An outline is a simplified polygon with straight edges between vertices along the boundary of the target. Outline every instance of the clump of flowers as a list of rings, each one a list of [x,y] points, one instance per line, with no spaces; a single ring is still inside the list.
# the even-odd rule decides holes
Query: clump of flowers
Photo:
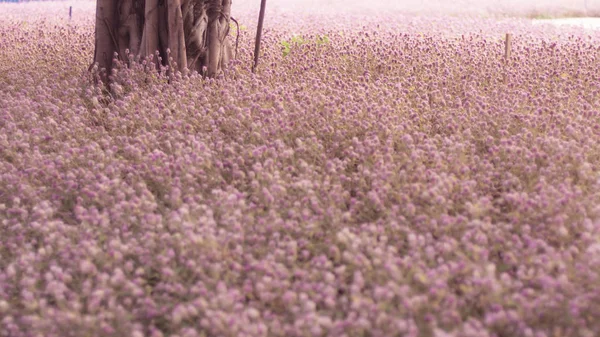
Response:
[[[238,59],[217,79],[203,79],[201,74],[168,78],[135,62],[125,62],[115,71],[113,88],[94,85],[87,71],[93,44],[93,5],[82,3],[86,15],[69,21],[50,16],[52,12],[23,15],[16,10],[0,19],[0,56],[0,106],[0,336],[246,336],[596,336],[600,334],[600,168],[600,81],[597,32],[529,25],[529,21],[396,16],[381,14],[350,14],[342,20],[326,20],[330,13],[271,16],[258,74],[249,72],[253,31],[242,29]],[[508,30],[514,34],[512,58],[504,61],[503,36]],[[241,23],[255,20],[249,3],[239,4]],[[295,36],[302,40],[282,52],[282,43]]]

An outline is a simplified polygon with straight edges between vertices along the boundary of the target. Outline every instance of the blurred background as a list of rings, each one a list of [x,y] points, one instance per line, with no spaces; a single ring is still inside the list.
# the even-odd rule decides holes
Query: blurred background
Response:
[[[323,12],[338,11],[349,12],[398,11],[410,14],[436,14],[488,16],[515,16],[541,19],[546,18],[600,16],[600,0],[269,0],[268,6],[282,11],[289,10],[298,11]],[[259,4],[261,0],[234,0],[234,6],[238,3],[254,3]],[[15,3],[34,2],[36,0],[0,0],[0,2],[11,2]],[[95,2],[95,0],[71,0],[66,2]]]
[[[383,10],[390,11],[398,11],[416,14],[439,14],[489,16],[514,16],[534,18],[543,18],[600,16],[600,0],[324,0],[273,0],[268,2],[269,6],[273,6],[297,10],[318,11],[379,11]]]

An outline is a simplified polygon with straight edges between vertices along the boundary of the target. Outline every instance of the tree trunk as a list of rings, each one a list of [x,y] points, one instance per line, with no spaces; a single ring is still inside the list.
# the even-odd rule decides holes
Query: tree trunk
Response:
[[[231,0],[97,0],[96,14],[94,63],[98,63],[98,68],[107,70],[101,76],[103,81],[109,81],[115,52],[121,61],[125,61],[126,52],[144,59],[151,57],[156,65],[168,66],[169,72],[195,70],[212,78],[226,67],[231,57],[231,47],[228,40],[231,6]]]

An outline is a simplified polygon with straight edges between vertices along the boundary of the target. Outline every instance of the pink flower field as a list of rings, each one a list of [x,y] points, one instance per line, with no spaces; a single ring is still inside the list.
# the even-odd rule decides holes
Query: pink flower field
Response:
[[[600,337],[600,30],[532,24],[529,19],[405,14],[399,9],[357,10],[338,11],[309,0],[290,6],[273,1],[267,12],[259,73],[250,73],[258,1],[234,1],[232,14],[241,24],[238,57],[218,79],[176,75],[170,79],[135,62],[116,71],[110,97],[87,70],[93,57],[95,2],[0,4],[0,337],[124,336],[129,337],[379,336],[472,337]],[[511,59],[504,61],[504,34],[513,34]],[[73,5],[74,19],[68,20],[68,5]]]

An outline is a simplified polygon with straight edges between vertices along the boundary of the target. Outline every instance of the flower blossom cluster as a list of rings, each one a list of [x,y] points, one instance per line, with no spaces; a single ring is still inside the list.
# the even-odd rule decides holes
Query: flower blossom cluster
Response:
[[[94,5],[83,4],[72,21],[52,17],[53,12],[22,15],[12,6],[0,20],[0,289],[0,336],[132,336],[136,337],[273,336],[592,337],[600,335],[600,58],[600,33],[581,29],[531,25],[529,21],[427,17],[375,14],[335,18],[326,13],[271,16],[268,21],[258,73],[250,73],[255,13],[243,0],[234,12],[242,25],[238,57],[218,79],[204,79],[199,75],[167,77],[135,63],[114,70],[112,88],[95,85],[87,71],[93,53]],[[513,33],[511,59],[504,60],[504,35]]]

